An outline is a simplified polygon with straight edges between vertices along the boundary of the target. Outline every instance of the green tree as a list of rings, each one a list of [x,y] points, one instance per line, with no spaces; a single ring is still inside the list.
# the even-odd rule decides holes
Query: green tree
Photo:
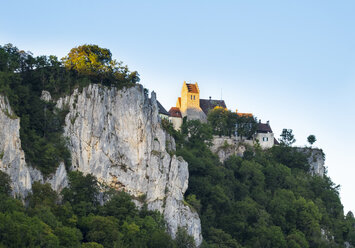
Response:
[[[139,76],[137,72],[130,72],[126,66],[122,66],[122,62],[118,62],[112,59],[112,55],[109,49],[103,48],[96,45],[89,45],[85,44],[71,49],[68,55],[62,59],[65,67],[71,70],[76,70],[79,74],[88,76],[92,79],[98,82],[102,83],[118,85],[127,84],[133,84],[139,81]]]
[[[85,235],[85,240],[92,242],[96,242],[103,245],[105,247],[114,247],[114,244],[119,241],[122,237],[122,235],[119,231],[117,227],[119,226],[117,220],[113,217],[107,216],[107,217],[91,215],[87,217],[83,217],[79,225],[81,229]]]
[[[232,237],[230,234],[224,232],[223,230],[214,228],[210,228],[208,232],[208,239],[209,237],[208,243],[211,245],[208,247],[215,248],[239,248],[241,247],[239,243],[234,239]]]
[[[292,132],[292,129],[283,129],[283,130],[280,136],[281,138],[279,140],[281,144],[286,146],[290,146],[294,143],[296,142],[296,141]]]
[[[316,141],[316,139],[315,135],[310,135],[307,137],[307,141],[308,141],[312,147],[313,143],[317,142]]]
[[[84,216],[94,211],[98,203],[99,186],[96,177],[91,174],[88,174],[84,176],[82,172],[77,171],[73,171],[68,173],[69,184],[68,187],[62,190],[62,194],[64,202],[69,202],[73,207],[74,212],[78,215]]]
[[[189,143],[194,146],[198,147],[199,146],[205,142],[209,143],[212,139],[212,130],[211,126],[205,123],[202,123],[198,120],[191,120],[189,121],[184,121],[184,122],[181,127],[181,133],[187,137],[188,137]]]
[[[63,247],[67,247],[74,248],[81,247],[82,234],[79,229],[75,228],[67,227],[63,226],[61,227],[57,227],[54,232],[55,234],[59,239],[60,245]]]
[[[131,200],[131,198],[127,193],[123,192],[115,192],[114,194],[109,201],[108,200],[100,210],[100,214],[104,216],[112,216],[119,220],[122,224],[125,219],[128,218],[132,218],[137,215],[138,212],[135,205]]]
[[[0,197],[2,197],[1,195],[10,195],[11,191],[10,179],[9,175],[4,172],[0,171],[0,193]]]
[[[37,181],[33,183],[32,188],[32,193],[29,194],[27,198],[29,206],[29,207],[34,208],[38,207],[39,206],[47,206],[53,208],[56,204],[58,200],[58,196],[56,192],[52,189],[50,184],[49,183],[43,184]]]
[[[177,248],[195,248],[196,246],[193,237],[188,235],[188,234],[185,228],[179,227],[178,226],[178,231],[177,231],[175,240]]]
[[[173,241],[170,236],[170,235],[165,232],[159,231],[154,231],[149,241],[148,246],[150,248],[158,248],[156,247],[163,248],[169,248],[174,247],[174,245]]]
[[[73,69],[83,74],[94,75],[101,74],[106,72],[110,70],[114,62],[112,59],[112,55],[109,49],[101,48],[96,45],[82,45],[77,47],[71,49],[71,50],[67,56],[63,58],[64,65],[69,69]]]
[[[223,135],[228,136],[234,135],[234,133],[236,122],[236,118],[233,118],[234,116],[236,117],[236,114],[232,115],[232,113],[228,110],[222,107],[218,107],[218,106],[208,112],[207,118],[210,125],[213,129],[213,134],[221,136]]]
[[[81,248],[104,248],[104,246],[95,242],[89,242],[85,243],[82,243]]]
[[[240,138],[241,140],[244,136],[244,138],[251,139],[255,133],[257,129],[257,123],[255,118],[251,116],[238,116],[237,121],[237,129],[236,127],[237,134]]]

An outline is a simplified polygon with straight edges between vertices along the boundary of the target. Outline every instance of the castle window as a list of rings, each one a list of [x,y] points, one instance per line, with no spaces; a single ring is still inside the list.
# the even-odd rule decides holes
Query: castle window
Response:
[[[190,96],[191,98],[192,101],[192,95]]]
[[[268,141],[268,137],[263,137],[263,141]]]
[[[195,101],[195,96],[193,97],[194,99]]]

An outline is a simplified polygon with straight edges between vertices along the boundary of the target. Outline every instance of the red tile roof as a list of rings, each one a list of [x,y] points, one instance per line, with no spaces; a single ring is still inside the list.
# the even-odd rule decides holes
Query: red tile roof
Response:
[[[198,90],[195,84],[186,84],[188,89],[188,92],[193,93],[198,93]]]
[[[169,111],[169,113],[171,117],[175,117],[182,118],[182,116],[179,108],[175,107],[172,107]]]

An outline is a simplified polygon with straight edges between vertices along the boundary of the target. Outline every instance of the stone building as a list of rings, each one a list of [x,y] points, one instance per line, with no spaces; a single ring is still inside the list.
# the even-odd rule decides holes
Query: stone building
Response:
[[[216,107],[222,107],[228,109],[224,100],[215,100],[210,97],[207,99],[200,99],[200,91],[197,83],[191,84],[184,82],[182,88],[180,97],[177,98],[176,107],[170,108],[168,114],[160,103],[158,103],[159,113],[162,118],[166,118],[168,117],[173,126],[176,130],[180,129],[183,122],[183,118],[187,117],[187,120],[199,120],[203,122],[207,121],[208,112]],[[259,142],[260,146],[264,149],[271,148],[274,144],[278,144],[277,140],[274,137],[274,135],[270,126],[269,121],[266,123],[262,123],[259,119],[259,123],[257,125],[257,131],[249,141],[244,138],[241,138],[241,141],[237,134],[234,138],[235,142],[250,142],[250,144],[254,144],[255,142]],[[253,117],[253,113],[241,113],[236,110],[237,115],[240,117]]]
[[[179,108],[175,107],[172,107],[169,111],[169,119],[171,123],[172,123],[175,130],[180,130],[181,124],[182,126],[183,118],[182,120],[182,115]]]
[[[270,148],[275,145],[277,145],[279,144],[277,140],[275,139],[274,134],[271,128],[270,123],[268,120],[266,123],[261,123],[261,121],[260,119],[257,125],[257,130],[255,135],[254,136],[254,140],[259,142],[261,148],[265,149]]]
[[[188,84],[184,81],[183,86],[181,92],[181,97],[178,97],[176,104],[176,109],[177,107],[180,111],[182,116],[182,118],[187,117],[188,120],[194,120],[198,119],[202,121],[206,121],[206,115],[203,111],[200,106],[200,93],[199,88],[197,83],[193,84]]]
[[[166,110],[161,103],[157,100],[158,111],[159,115],[161,118],[162,119],[169,119],[170,115],[168,111],[166,111]]]
[[[208,99],[200,99],[200,91],[197,83],[193,84],[189,84],[184,81],[182,88],[180,98],[179,96],[176,103],[176,107],[172,107],[169,111],[170,116],[169,119],[173,124],[175,129],[179,129],[182,123],[182,119],[185,117],[189,120],[199,120],[203,122],[207,122],[207,117],[208,111],[212,109],[217,106],[220,106],[226,108],[226,103],[222,100],[214,100],[210,98]]]

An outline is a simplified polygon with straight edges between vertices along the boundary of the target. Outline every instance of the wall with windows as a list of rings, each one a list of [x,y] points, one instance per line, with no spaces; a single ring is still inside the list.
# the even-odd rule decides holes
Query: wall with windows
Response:
[[[255,137],[255,139],[257,139],[259,141],[260,145],[263,149],[270,148],[274,145],[274,134],[272,133],[257,133]]]

